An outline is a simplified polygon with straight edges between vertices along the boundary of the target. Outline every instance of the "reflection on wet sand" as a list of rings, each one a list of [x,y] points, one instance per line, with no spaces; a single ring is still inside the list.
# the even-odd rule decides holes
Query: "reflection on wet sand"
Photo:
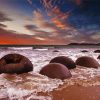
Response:
[[[71,86],[70,86],[59,90],[59,89],[52,92],[51,94],[53,98],[53,100],[100,100],[100,95],[99,90],[100,92],[100,86],[90,86],[86,87],[82,86],[75,85]]]

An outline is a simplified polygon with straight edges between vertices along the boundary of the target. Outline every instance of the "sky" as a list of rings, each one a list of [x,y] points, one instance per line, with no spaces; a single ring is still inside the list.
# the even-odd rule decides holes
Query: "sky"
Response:
[[[14,44],[35,45],[66,45],[72,43],[100,43],[100,0],[0,0],[0,44],[7,45]]]

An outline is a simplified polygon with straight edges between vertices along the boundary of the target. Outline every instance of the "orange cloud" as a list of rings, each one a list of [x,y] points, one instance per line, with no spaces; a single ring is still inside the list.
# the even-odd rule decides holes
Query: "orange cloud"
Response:
[[[56,7],[56,2],[59,2],[56,0],[41,0],[42,3],[45,8],[45,13],[46,11],[47,16],[43,15],[44,14],[41,9],[37,9],[33,11],[33,26],[36,26],[36,29],[35,27],[31,27],[31,31],[29,28],[30,31],[34,33],[35,39],[37,39],[42,42],[39,44],[43,43],[44,44],[63,44],[67,43],[66,44],[70,43],[71,39],[72,37],[73,39],[73,33],[74,35],[78,32],[76,30],[67,23],[67,20],[69,17],[71,10],[67,12],[62,12],[60,8],[57,5]],[[48,15],[48,19],[47,17]]]
[[[55,4],[57,2],[56,0],[52,1],[52,0],[42,0],[43,1],[43,4],[47,11],[47,15],[51,17],[52,23],[56,25],[56,27],[61,28],[61,29],[66,29],[67,27],[71,27],[68,24],[65,23],[66,21],[69,18],[69,15],[70,15],[70,11],[69,12],[63,13],[58,6],[55,6]],[[55,1],[55,2],[54,1]]]
[[[23,38],[18,38],[14,39],[13,37],[7,38],[9,37],[0,37],[0,44],[3,45],[13,45],[11,44],[19,45],[17,44],[21,45],[19,44],[24,45],[53,45],[57,44],[55,45],[60,44],[64,44],[65,42],[59,39],[54,39],[56,40],[53,39],[49,40],[51,39],[47,39],[43,40],[37,39],[34,37],[30,39],[31,38],[27,39]]]
[[[42,14],[40,9],[39,11],[39,9],[33,12],[33,21],[35,24],[33,25],[36,25],[40,30],[48,32],[49,30],[49,32],[53,32],[56,31],[55,28],[52,27],[56,27],[60,29],[66,29],[70,27],[71,26],[67,24],[66,21],[69,17],[70,13],[70,11],[65,13],[62,12],[59,7],[55,6],[55,5],[57,1],[57,0],[52,1],[54,0],[40,0],[45,8],[46,10],[47,15],[51,18],[51,23],[50,20],[48,24],[48,22],[45,18],[43,14],[43,12]],[[27,0],[30,2],[30,1],[33,2],[31,0]]]
[[[4,28],[0,28],[0,44],[36,44],[37,42],[37,44],[41,42],[37,39],[33,38],[32,39],[30,35],[21,34],[17,34],[11,31],[3,29]]]
[[[18,44],[23,45],[36,45],[34,44],[39,45],[47,45],[48,43],[48,45],[63,44],[65,43],[62,39],[58,38],[53,38],[55,37],[51,38],[45,37],[33,36],[27,35],[23,34],[25,35],[22,34],[18,35],[20,34],[16,34],[10,31],[2,29],[1,27],[0,30],[0,44],[3,45],[13,45],[11,44],[15,45],[13,44],[18,45]]]
[[[46,32],[51,32],[51,34],[55,31],[56,31],[55,27],[53,23],[45,19],[45,18],[41,12],[42,11],[36,10],[38,11],[34,11],[33,14],[33,23],[37,28],[38,29],[34,30],[35,32],[37,30],[38,32],[38,30]]]
[[[61,21],[57,19],[52,19],[53,23],[58,27],[62,29],[66,29],[66,24],[65,24]]]

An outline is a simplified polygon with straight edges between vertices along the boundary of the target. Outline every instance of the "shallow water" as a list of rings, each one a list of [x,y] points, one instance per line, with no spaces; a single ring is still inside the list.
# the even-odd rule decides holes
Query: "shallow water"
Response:
[[[60,88],[61,89],[65,87],[69,87],[75,85],[86,87],[96,86],[100,86],[100,68],[96,69],[90,68],[86,68],[81,66],[77,66],[77,68],[72,70],[71,69],[72,77],[71,79],[67,79],[63,81],[59,79],[51,79],[45,76],[39,74],[40,69],[45,65],[48,64],[51,59],[57,56],[61,56],[62,55],[67,56],[71,58],[75,61],[78,57],[86,55],[93,57],[99,62],[99,60],[97,60],[97,55],[98,57],[99,53],[93,53],[93,51],[97,48],[85,49],[89,51],[90,52],[83,53],[80,51],[84,49],[80,49],[78,48],[76,49],[59,49],[58,48],[59,52],[54,52],[53,53],[54,49],[49,49],[51,50],[45,49],[34,49],[34,50],[30,48],[28,49],[24,48],[18,49],[14,48],[11,48],[7,49],[0,49],[0,58],[7,54],[12,53],[18,53],[23,55],[29,58],[32,62],[34,66],[34,70],[32,72],[24,74],[19,75],[13,74],[14,75],[5,74],[1,74],[0,77],[0,100],[2,99],[13,100],[17,99],[20,100],[52,100],[53,98],[50,92],[59,89],[59,87],[62,86],[62,88]],[[42,92],[42,93],[46,93],[49,94],[44,96],[42,95],[37,95]],[[65,100],[67,99],[62,99]]]

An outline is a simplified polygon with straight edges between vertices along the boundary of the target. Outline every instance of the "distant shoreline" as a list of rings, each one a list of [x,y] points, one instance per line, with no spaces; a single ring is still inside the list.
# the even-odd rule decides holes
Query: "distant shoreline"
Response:
[[[89,48],[94,47],[92,48],[97,47],[99,47],[100,49],[100,44],[79,44],[71,43],[73,44],[63,45],[14,45],[16,44],[12,45],[14,44],[10,45],[0,45],[0,48],[4,47],[2,48],[11,47],[32,47],[33,49],[40,48],[77,48],[81,47],[82,48],[86,48],[91,47]]]
[[[32,45],[28,44],[30,45],[20,44],[0,44],[0,47],[35,47],[33,46],[40,47],[60,47],[73,46],[100,46],[100,43],[95,44],[83,43],[69,43],[71,44],[59,45],[40,45],[42,44],[38,45],[40,44],[34,44]]]

